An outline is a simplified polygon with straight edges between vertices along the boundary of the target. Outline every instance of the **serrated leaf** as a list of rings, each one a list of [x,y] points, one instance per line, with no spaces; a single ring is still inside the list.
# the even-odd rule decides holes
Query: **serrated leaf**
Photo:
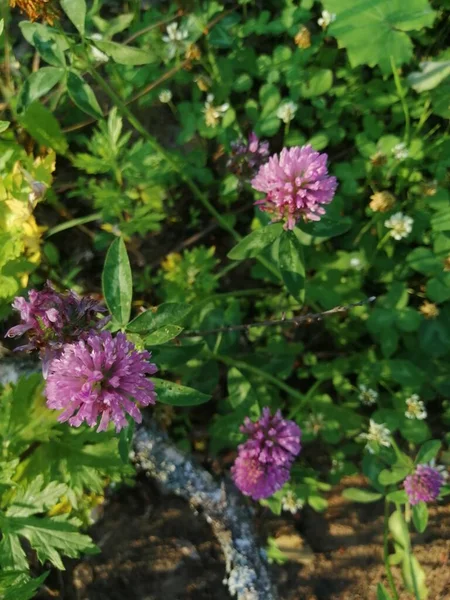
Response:
[[[242,260],[246,258],[252,258],[258,255],[266,248],[274,242],[281,234],[283,230],[283,227],[281,223],[275,223],[255,230],[241,240],[227,255],[231,260]]]
[[[12,580],[7,586],[3,591],[0,581],[0,593],[2,600],[30,600],[35,597],[36,593],[37,592],[48,575],[49,571],[43,572],[43,574],[36,578],[31,578],[25,574],[18,578],[16,573],[15,576],[16,581]],[[7,577],[10,573],[5,573]],[[1,573],[0,577],[2,577]]]
[[[323,0],[324,7],[331,13],[336,14],[336,19],[329,27],[327,33],[337,38],[340,47],[346,47],[351,66],[355,67],[362,64],[366,64],[372,67],[379,65],[385,74],[391,71],[390,56],[398,66],[410,61],[413,53],[413,46],[407,31],[421,30],[432,25],[436,16],[436,11],[432,10],[427,0],[409,0],[407,4],[402,0],[344,0]]]
[[[59,499],[67,492],[67,487],[64,483],[50,482],[45,488],[43,475],[39,475],[25,487],[19,488],[6,512],[7,517],[25,517],[30,515],[44,512],[56,504]]]
[[[92,40],[96,47],[114,60],[116,63],[126,65],[136,66],[148,64],[155,60],[155,55],[149,51],[106,40]]]
[[[92,89],[78,74],[73,71],[69,71],[67,78],[67,88],[69,96],[76,106],[89,115],[97,119],[103,118],[103,114],[94,93]]]
[[[127,330],[133,333],[150,333],[168,325],[178,324],[188,315],[192,308],[189,304],[167,302],[160,305],[154,310],[148,310],[134,318],[127,326]]]
[[[61,559],[61,553],[73,558],[77,558],[82,553],[97,553],[98,549],[89,536],[79,533],[77,526],[65,519],[59,518],[38,518],[30,516],[31,517],[15,517],[8,519],[8,527],[12,528],[15,534],[23,537],[27,539],[37,554],[38,559],[43,563],[48,560],[57,568],[61,570],[65,569],[64,565]]]
[[[279,268],[284,282],[290,294],[303,305],[305,294],[305,278],[306,274],[305,269],[303,247],[295,234],[292,231],[282,232],[279,245],[278,258]]]
[[[123,327],[127,325],[131,312],[132,290],[132,274],[125,244],[122,238],[116,238],[112,243],[107,253],[102,275],[102,285],[106,303],[115,320]]]
[[[383,497],[381,493],[371,491],[363,489],[350,487],[344,490],[342,494],[343,497],[349,500],[360,503],[369,503],[377,501]]]
[[[86,4],[85,0],[61,0],[61,6],[64,11],[69,19],[77,29],[81,35],[84,35],[85,28],[86,10]]]
[[[172,382],[155,378],[151,378],[151,380],[155,386],[155,391],[157,395],[157,401],[175,406],[180,406],[184,407],[189,406],[194,406],[203,404],[209,400],[210,396],[189,387],[179,385]]]

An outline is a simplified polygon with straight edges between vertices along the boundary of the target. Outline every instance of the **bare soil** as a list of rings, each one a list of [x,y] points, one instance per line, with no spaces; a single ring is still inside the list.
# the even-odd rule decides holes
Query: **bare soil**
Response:
[[[220,548],[201,515],[195,515],[187,503],[175,497],[164,497],[146,484],[139,484],[134,488],[125,489],[110,500],[102,518],[92,527],[91,534],[102,550],[102,554],[69,564],[64,580],[49,586],[46,597],[68,600],[229,600],[229,595],[224,584],[224,563]],[[357,505],[342,499],[342,486],[329,494],[329,509],[321,515],[307,509],[294,516],[275,518],[263,508],[256,516],[256,523],[263,543],[269,534],[279,539],[291,559],[283,565],[272,565],[272,574],[282,600],[376,600],[376,586],[379,581],[386,583],[382,561],[383,516],[381,504]],[[426,572],[430,592],[429,600],[450,600],[450,504],[432,507],[427,532],[414,538],[415,552]],[[344,485],[361,485],[360,479],[348,478]],[[401,591],[401,575],[394,566],[394,575]],[[401,592],[400,600],[409,600],[412,596]]]

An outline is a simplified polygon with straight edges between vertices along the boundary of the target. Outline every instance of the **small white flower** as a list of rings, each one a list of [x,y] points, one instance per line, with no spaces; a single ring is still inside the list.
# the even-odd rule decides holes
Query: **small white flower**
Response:
[[[330,24],[336,20],[336,14],[334,13],[330,13],[329,11],[325,10],[321,12],[321,18],[319,18],[317,22],[320,27],[322,27],[322,29],[326,29]]]
[[[369,429],[367,433],[363,433],[358,436],[358,438],[367,442],[365,448],[373,455],[375,451],[372,444],[375,443],[382,446],[389,447],[391,446],[391,434],[388,428],[383,424],[379,424],[374,421],[370,419]]]
[[[208,127],[216,127],[224,113],[228,110],[230,104],[226,103],[216,106],[213,104],[214,98],[213,94],[208,94],[204,107],[203,112],[205,115],[205,122]]]
[[[378,397],[378,393],[376,390],[369,388],[366,385],[362,384],[359,387],[359,399],[361,403],[367,406],[374,405],[377,401]]]
[[[401,212],[397,212],[385,221],[384,225],[389,229],[391,229],[390,235],[396,240],[398,241],[406,237],[411,233],[414,221],[410,216],[405,215]]]
[[[289,490],[285,494],[282,499],[282,509],[287,512],[294,514],[304,506],[303,501],[297,497],[293,491]]]
[[[172,92],[168,89],[163,89],[159,94],[159,99],[161,103],[169,103],[172,99]]]
[[[169,60],[175,56],[186,48],[187,44],[186,40],[189,34],[187,30],[183,28],[178,29],[178,24],[179,23],[175,22],[168,25],[166,29],[167,35],[162,36],[162,40],[167,44],[167,49]]]
[[[409,151],[405,143],[404,144],[403,142],[396,145],[392,148],[392,155],[393,153],[395,159],[399,161],[406,160],[409,156]]]
[[[311,414],[304,422],[305,428],[312,433],[317,434],[324,425],[325,423],[325,417],[321,412],[316,414]]]
[[[423,420],[427,418],[427,412],[424,403],[420,399],[417,394],[414,394],[406,400],[407,409],[405,413],[405,416],[410,419],[414,419]]]
[[[361,259],[358,257],[352,257],[350,260],[350,267],[356,270],[361,270],[363,266],[362,263]]]
[[[294,117],[298,107],[295,103],[291,101],[287,101],[279,106],[275,115],[286,124],[290,123]]]

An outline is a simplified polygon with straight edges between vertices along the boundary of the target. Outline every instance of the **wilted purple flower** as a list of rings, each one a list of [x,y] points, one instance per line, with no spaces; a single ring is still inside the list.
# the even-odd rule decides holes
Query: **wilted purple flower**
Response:
[[[290,476],[290,469],[301,448],[300,442],[301,432],[298,426],[292,421],[283,419],[279,410],[273,417],[269,408],[264,407],[262,417],[256,422],[252,422],[247,416],[240,430],[249,436],[249,439],[238,447],[238,455],[231,471],[235,483],[242,493],[251,497],[255,500],[269,497],[283,486]]]
[[[261,167],[251,183],[254,189],[267,193],[266,198],[255,203],[264,211],[272,214],[274,221],[285,220],[285,229],[293,229],[295,225],[301,218],[318,221],[325,212],[322,205],[330,203],[334,196],[337,186],[336,178],[328,175],[327,162],[327,155],[314,151],[310,145],[300,147],[284,148],[279,155],[275,154]]]
[[[142,415],[135,401],[144,406],[155,403],[156,397],[153,383],[145,376],[153,374],[157,371],[156,365],[148,362],[152,355],[146,351],[138,351],[122,332],[113,337],[108,330],[99,333],[93,332],[84,339],[64,346],[61,356],[51,362],[45,391],[49,409],[64,410],[58,418],[60,422],[68,421],[70,425],[77,427],[84,421],[91,427],[95,426],[101,416],[97,431],[106,430],[110,421],[114,423],[117,432],[128,424],[124,413],[129,414],[137,422],[141,422]]]
[[[50,282],[47,282],[42,291],[30,290],[28,294],[28,301],[23,297],[16,297],[12,305],[15,310],[19,311],[22,323],[10,329],[7,333],[6,337],[16,337],[27,333],[28,343],[16,349],[29,351],[34,350],[40,350],[43,362],[44,377],[48,369],[48,365],[51,360],[60,354],[64,344],[78,339],[91,330],[103,327],[109,318],[99,319],[98,313],[106,311],[104,307],[91,297],[80,298],[75,292],[71,291],[64,294],[56,291]]]
[[[436,500],[440,493],[441,487],[444,485],[447,474],[443,467],[437,467],[433,465],[419,464],[414,473],[406,477],[403,484],[409,499],[410,505],[415,505],[422,501],[427,503]]]
[[[235,174],[246,179],[250,179],[260,167],[269,157],[269,142],[260,140],[253,131],[249,136],[248,141],[238,140],[232,143],[230,156],[227,163],[227,167]]]

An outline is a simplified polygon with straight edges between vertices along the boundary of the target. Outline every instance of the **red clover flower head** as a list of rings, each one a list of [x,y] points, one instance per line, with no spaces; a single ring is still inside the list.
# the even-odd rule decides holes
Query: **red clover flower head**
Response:
[[[238,455],[231,470],[235,484],[243,494],[251,497],[255,500],[269,497],[283,486],[290,477],[290,469],[301,448],[300,442],[301,432],[298,426],[292,421],[283,419],[279,410],[272,416],[269,407],[264,407],[262,417],[256,422],[252,422],[247,416],[240,430],[249,436],[248,440],[238,447]]]
[[[126,412],[137,422],[141,423],[142,416],[136,402],[143,406],[156,403],[154,384],[145,376],[154,374],[157,370],[156,365],[148,362],[152,355],[146,351],[138,351],[122,332],[113,337],[109,331],[97,332],[93,331],[86,338],[64,346],[62,354],[51,362],[45,390],[48,409],[64,410],[57,419],[61,422],[68,421],[70,425],[77,427],[84,421],[91,427],[95,426],[100,418],[97,432],[106,430],[110,421],[114,423],[117,432],[127,425]]]
[[[284,148],[279,155],[276,154],[269,158],[268,162],[262,165],[251,183],[254,189],[266,193],[266,198],[255,203],[264,211],[272,214],[274,221],[285,221],[284,228],[292,230],[299,219],[318,221],[325,212],[323,205],[330,203],[334,196],[337,186],[336,178],[328,174],[326,154],[315,151],[310,145],[300,147]]]
[[[406,477],[403,484],[411,505],[415,505],[421,502],[429,503],[437,499],[444,484],[446,479],[447,473],[443,467],[437,467],[432,464],[419,464],[414,473]]]
[[[36,350],[40,351],[43,362],[44,375],[46,375],[50,361],[61,353],[64,344],[76,340],[86,335],[91,329],[99,329],[105,325],[109,318],[99,318],[97,314],[105,311],[104,307],[91,297],[80,298],[75,292],[60,293],[55,290],[51,282],[47,282],[42,291],[30,290],[28,294],[28,300],[23,297],[16,297],[12,305],[20,314],[22,323],[12,328],[7,332],[6,337],[16,337],[27,333],[28,343],[16,349],[29,351]]]

